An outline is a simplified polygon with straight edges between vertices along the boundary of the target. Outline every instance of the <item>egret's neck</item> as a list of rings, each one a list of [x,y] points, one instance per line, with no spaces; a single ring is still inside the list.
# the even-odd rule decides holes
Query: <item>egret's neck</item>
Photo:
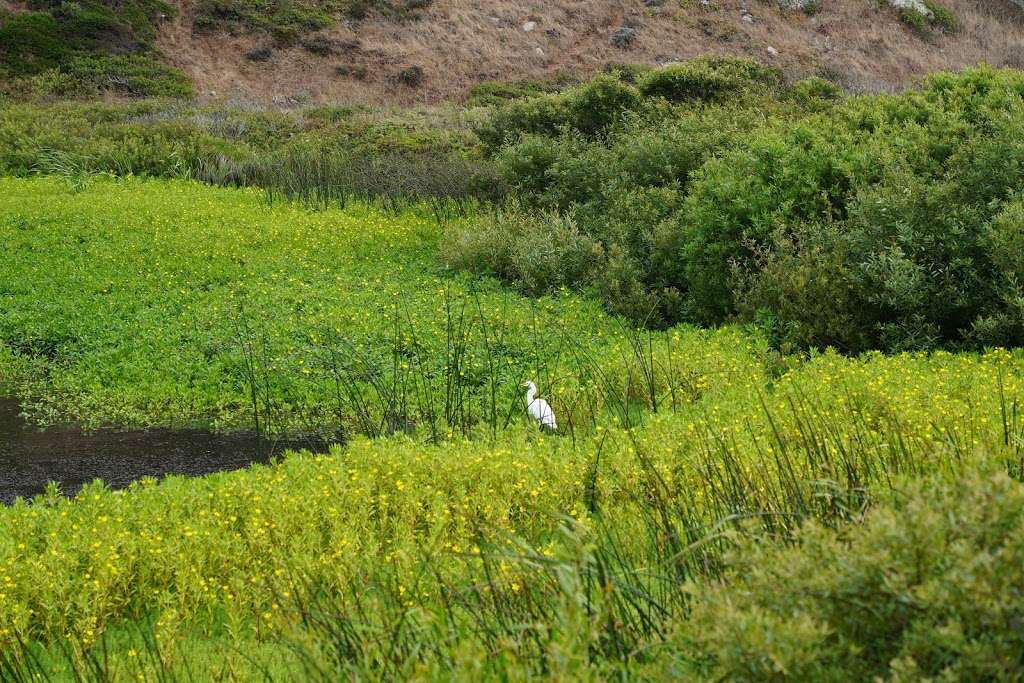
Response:
[[[529,387],[527,390],[526,397],[527,403],[532,403],[536,395],[537,391],[535,387]]]

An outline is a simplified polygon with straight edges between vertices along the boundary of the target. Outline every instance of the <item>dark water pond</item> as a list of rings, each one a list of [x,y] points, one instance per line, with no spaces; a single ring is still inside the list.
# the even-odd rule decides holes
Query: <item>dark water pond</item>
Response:
[[[29,497],[43,492],[49,480],[58,482],[64,495],[73,495],[85,484],[99,478],[112,488],[124,488],[134,481],[147,476],[159,477],[170,474],[202,475],[224,470],[244,468],[253,463],[263,463],[287,449],[315,448],[323,445],[296,441],[269,443],[251,433],[219,434],[195,430],[95,431],[86,432],[74,427],[54,427],[40,430],[27,424],[19,415],[20,410],[17,401],[0,398],[0,503],[10,504],[18,497]]]

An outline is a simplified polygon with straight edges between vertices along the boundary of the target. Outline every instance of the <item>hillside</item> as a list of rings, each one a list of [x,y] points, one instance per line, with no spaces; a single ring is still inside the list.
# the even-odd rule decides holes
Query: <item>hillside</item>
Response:
[[[193,82],[196,94],[205,97],[237,97],[285,103],[327,101],[412,104],[459,98],[480,81],[586,77],[613,63],[667,63],[707,53],[728,53],[770,62],[793,76],[823,75],[853,91],[877,91],[903,86],[922,74],[941,69],[957,69],[983,61],[996,66],[1021,66],[1024,61],[1024,11],[1012,0],[945,0],[925,3],[936,10],[931,19],[872,0],[825,0],[809,11],[780,9],[781,0],[595,0],[535,3],[486,0],[305,0],[295,3],[245,3],[238,0],[132,0],[109,10],[110,0],[77,3],[78,10],[49,9],[59,22],[79,21],[80,26],[69,30],[81,49],[107,55],[143,55],[182,70]],[[1,0],[0,11],[0,75],[9,79],[50,66],[69,71],[59,56],[47,61],[34,54],[20,60],[16,51],[41,35],[37,26],[11,38],[3,26],[28,13],[25,1]],[[148,94],[147,85],[125,85],[130,79],[103,67],[75,65],[74,76],[99,79],[99,89]],[[82,41],[83,26],[94,27],[102,13],[110,14],[94,39]]]

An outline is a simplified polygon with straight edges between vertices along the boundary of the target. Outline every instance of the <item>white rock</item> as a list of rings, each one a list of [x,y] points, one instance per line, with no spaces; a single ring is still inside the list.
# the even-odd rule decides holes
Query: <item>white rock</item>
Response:
[[[808,10],[817,4],[818,0],[775,0],[775,4],[783,10],[793,10],[806,11]]]
[[[540,47],[536,47],[535,49],[535,53],[539,56],[543,57],[545,55],[544,50]]]
[[[525,32],[530,32],[536,29],[538,23],[534,21],[526,21],[522,26],[522,30]]]
[[[888,2],[893,8],[901,10],[908,10],[916,12],[929,19],[934,18],[934,14],[925,4],[922,0],[888,0]]]
[[[742,21],[747,23],[752,24],[754,23],[754,19],[752,15],[748,14],[743,14],[742,17]]]
[[[768,46],[770,47],[767,47],[767,52],[769,56],[774,57],[778,56],[779,53],[777,49],[772,46]]]

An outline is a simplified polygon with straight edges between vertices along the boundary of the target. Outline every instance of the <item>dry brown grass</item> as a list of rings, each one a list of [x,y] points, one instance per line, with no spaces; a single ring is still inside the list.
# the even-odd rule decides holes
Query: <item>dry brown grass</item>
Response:
[[[823,9],[814,16],[778,10],[766,0],[714,0],[706,7],[698,0],[667,0],[660,14],[650,11],[641,0],[553,0],[545,3],[490,0],[437,0],[420,21],[402,22],[373,18],[360,22],[344,22],[324,33],[327,37],[360,45],[329,57],[316,56],[299,47],[277,50],[269,62],[250,62],[244,52],[265,40],[257,36],[202,35],[192,32],[192,0],[178,0],[182,12],[164,29],[158,44],[170,62],[192,75],[201,94],[218,97],[239,96],[252,99],[417,104],[462,97],[474,83],[490,79],[549,78],[568,72],[585,77],[614,62],[662,63],[710,53],[737,54],[775,63],[792,76],[826,73],[856,92],[902,88],[930,70],[958,69],[981,62],[1020,66],[1024,58],[1024,12],[1007,0],[943,0],[963,24],[958,34],[921,36],[900,23],[892,10],[880,8],[874,0],[823,0]],[[613,48],[609,35],[627,19],[641,23],[639,37],[631,50]],[[398,72],[412,64],[423,67],[427,76],[421,88],[410,88],[395,81]],[[337,75],[337,65],[365,71],[365,78]],[[753,24],[741,20],[744,7],[754,16]],[[525,21],[537,22],[533,32],[522,31]],[[778,50],[778,57],[769,57],[769,46]]]

